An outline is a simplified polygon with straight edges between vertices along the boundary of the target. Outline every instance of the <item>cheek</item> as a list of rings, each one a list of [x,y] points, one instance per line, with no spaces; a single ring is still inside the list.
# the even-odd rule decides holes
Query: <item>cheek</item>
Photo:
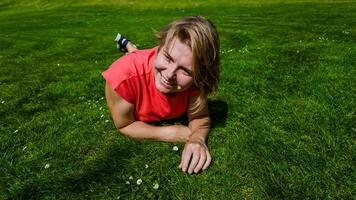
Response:
[[[179,76],[179,80],[177,81],[180,85],[185,86],[189,86],[193,85],[193,78],[189,76],[181,75],[183,76]]]
[[[160,65],[161,67],[161,65],[158,59],[156,59],[153,63],[154,68],[158,68]]]
[[[164,64],[165,66],[164,58],[163,60],[161,56],[157,56],[157,58],[155,60],[153,64],[155,68],[160,69],[164,69]]]

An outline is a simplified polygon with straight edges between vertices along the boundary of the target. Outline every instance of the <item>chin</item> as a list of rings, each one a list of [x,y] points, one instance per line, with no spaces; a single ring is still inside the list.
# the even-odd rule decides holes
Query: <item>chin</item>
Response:
[[[162,93],[167,94],[177,92],[176,88],[174,87],[169,88],[165,87],[160,83],[161,79],[161,76],[156,76],[155,79],[156,79],[155,81],[155,85],[156,89],[160,91]]]
[[[156,89],[160,91],[161,93],[168,94],[177,92],[177,90],[173,89],[168,89],[160,85],[157,85],[156,83]]]

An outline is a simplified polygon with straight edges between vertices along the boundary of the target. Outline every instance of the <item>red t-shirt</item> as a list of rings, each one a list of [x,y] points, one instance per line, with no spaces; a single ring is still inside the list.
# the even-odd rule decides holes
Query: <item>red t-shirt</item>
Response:
[[[188,106],[189,97],[194,95],[195,96],[199,94],[199,90],[194,87],[182,92],[171,94],[164,94],[157,90],[155,84],[153,62],[156,56],[157,51],[157,47],[145,50],[138,50],[127,54],[117,60],[105,71],[102,74],[111,87],[124,99],[135,106],[135,119],[140,121],[149,122],[160,121],[164,119],[175,118],[184,114]]]

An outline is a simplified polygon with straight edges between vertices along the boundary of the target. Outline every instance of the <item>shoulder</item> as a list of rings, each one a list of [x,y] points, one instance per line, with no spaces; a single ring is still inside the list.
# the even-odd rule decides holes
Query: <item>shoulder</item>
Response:
[[[126,54],[117,60],[105,71],[102,74],[105,80],[109,82],[111,86],[115,89],[121,82],[130,78],[138,75],[147,73],[148,70],[150,70],[150,66],[155,56],[156,48],[151,48],[153,49],[139,50],[135,51],[131,53]]]
[[[149,49],[139,50],[126,54],[125,56],[129,57],[131,60],[135,65],[135,66],[139,66],[140,68],[144,68],[144,70],[146,70],[151,66],[154,59],[156,55],[157,51],[157,47],[156,47]]]
[[[157,47],[153,47],[155,48],[147,49],[137,50],[130,53],[125,54],[125,56],[128,56],[133,60],[141,61],[146,59],[150,59],[153,55],[155,55],[157,51]]]
[[[130,69],[133,68],[134,64],[130,56],[124,55],[111,64],[109,68],[102,73],[103,78],[108,82],[113,89],[117,89],[116,88],[120,83],[128,78],[133,75],[132,72],[134,72]]]

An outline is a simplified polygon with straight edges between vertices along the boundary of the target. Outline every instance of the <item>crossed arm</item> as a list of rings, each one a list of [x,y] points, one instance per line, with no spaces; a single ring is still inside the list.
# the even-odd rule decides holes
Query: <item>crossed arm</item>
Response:
[[[210,129],[210,120],[207,106],[198,112],[194,112],[192,109],[188,109],[189,127],[182,125],[160,126],[153,126],[141,121],[136,121],[134,117],[134,105],[121,98],[110,86],[108,83],[106,83],[105,90],[106,99],[115,125],[121,133],[135,139],[144,139],[171,142],[186,142],[182,155],[181,162],[179,166],[184,172],[193,173],[197,173],[201,170],[205,170],[211,163],[211,157],[206,142],[207,136]],[[189,106],[191,108],[193,104],[197,100],[196,96],[190,99]]]

